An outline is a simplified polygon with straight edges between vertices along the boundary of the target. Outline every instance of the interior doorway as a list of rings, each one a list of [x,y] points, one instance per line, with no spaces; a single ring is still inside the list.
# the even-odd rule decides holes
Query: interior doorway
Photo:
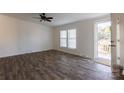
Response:
[[[111,66],[111,45],[110,47],[111,43],[111,21],[103,21],[105,22],[100,22],[96,23],[95,38],[95,61],[102,64],[106,65]]]

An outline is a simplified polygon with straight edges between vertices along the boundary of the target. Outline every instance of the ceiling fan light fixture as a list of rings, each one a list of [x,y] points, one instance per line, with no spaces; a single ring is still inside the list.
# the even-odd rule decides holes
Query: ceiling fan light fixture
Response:
[[[39,15],[41,17],[34,17],[32,18],[39,19],[40,19],[40,22],[44,22],[42,21],[46,22],[44,21],[51,22],[52,22],[53,17],[47,17],[45,13],[43,13]]]

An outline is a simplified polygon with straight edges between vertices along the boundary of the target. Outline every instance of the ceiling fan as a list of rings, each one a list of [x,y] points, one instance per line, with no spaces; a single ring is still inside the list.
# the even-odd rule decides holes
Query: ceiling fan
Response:
[[[47,17],[45,13],[43,13],[38,16],[40,17],[34,17],[32,18],[39,19],[40,19],[40,22],[45,21],[52,22],[53,17]]]

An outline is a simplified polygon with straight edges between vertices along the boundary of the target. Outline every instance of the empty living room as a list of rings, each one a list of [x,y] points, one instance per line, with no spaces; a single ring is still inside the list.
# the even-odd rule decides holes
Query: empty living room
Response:
[[[0,93],[123,93],[124,77],[124,14],[124,4],[123,0],[59,0],[0,0]]]
[[[123,66],[124,66],[123,59],[123,37],[124,14],[112,13],[1,13],[0,16],[0,79],[3,80],[113,80],[124,79],[124,75]]]
[[[60,0],[0,0],[0,93],[123,93],[124,79],[124,4],[123,0]]]

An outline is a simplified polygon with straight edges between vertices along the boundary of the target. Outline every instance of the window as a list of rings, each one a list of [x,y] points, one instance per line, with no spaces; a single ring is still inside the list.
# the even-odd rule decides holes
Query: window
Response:
[[[72,30],[68,30],[68,48],[70,48],[75,49],[76,47],[76,29],[70,29]]]
[[[60,31],[60,47],[67,47],[67,31],[65,29],[64,31]]]
[[[76,29],[70,29],[68,30],[60,31],[60,47],[65,47],[73,49],[77,48],[76,47]]]

